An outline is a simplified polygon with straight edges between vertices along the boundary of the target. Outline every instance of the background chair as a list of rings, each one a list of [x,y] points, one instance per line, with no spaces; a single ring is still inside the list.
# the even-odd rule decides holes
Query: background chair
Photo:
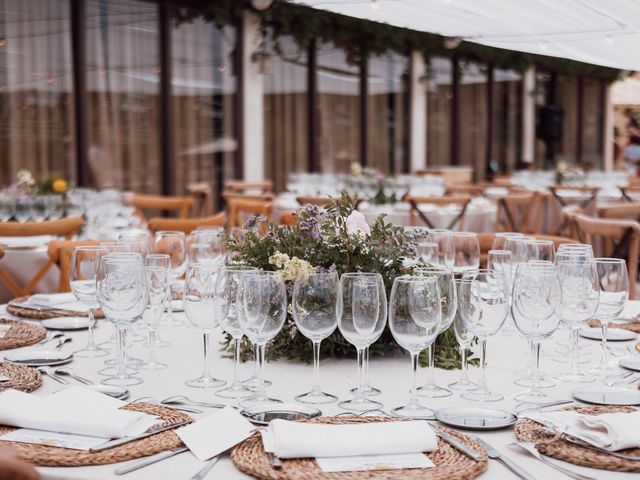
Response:
[[[604,207],[600,207],[597,209],[598,217],[612,219],[626,219],[638,221],[640,218],[640,203],[626,203],[615,205],[611,205]]]
[[[185,219],[157,218],[153,218],[148,221],[147,227],[152,234],[154,234],[159,231],[180,231],[188,234],[199,227],[224,227],[227,219],[226,212],[220,212],[215,215],[207,217]]]
[[[272,214],[272,204],[270,200],[265,200],[233,196],[227,199],[228,219],[229,228],[241,227],[250,217],[260,215],[270,219]]]
[[[296,216],[294,212],[283,212],[280,217],[278,221],[279,226],[280,225],[286,225],[293,226],[297,225],[297,220]]]
[[[536,192],[524,193],[510,194],[497,197],[496,202],[497,210],[496,223],[495,227],[496,231],[530,233],[536,233],[542,231],[543,201],[541,195]]]
[[[48,248],[49,260],[58,266],[60,273],[58,291],[61,292],[70,292],[70,267],[72,254],[75,247],[82,246],[95,246],[99,245],[99,241],[87,240],[80,241],[60,240],[55,240],[50,242]]]
[[[448,225],[442,228],[453,229],[457,226],[460,230],[464,229],[465,214],[469,203],[472,197],[466,196],[423,197],[407,196],[407,201],[410,205],[411,209],[410,216],[410,225],[417,226],[425,225],[430,228],[436,228],[428,218],[429,214],[420,210],[419,206],[429,204],[439,206],[457,205],[460,209],[456,216],[450,221]]]
[[[132,205],[136,210],[136,215],[146,221],[146,216],[143,210],[148,210],[176,212],[179,218],[187,218],[189,215],[194,205],[194,198],[187,196],[167,196],[138,194],[134,194],[132,200]]]
[[[70,217],[65,219],[39,222],[40,223],[32,222],[21,223],[15,222],[4,222],[0,223],[0,236],[11,236],[15,237],[24,236],[30,236],[49,235],[63,238],[69,240],[78,233],[84,222],[81,217]],[[21,285],[5,271],[0,268],[0,280],[9,290],[16,297],[20,297],[30,295],[38,284],[44,277],[55,263],[49,258],[25,285]]]
[[[233,180],[225,181],[225,192],[229,193],[251,195],[256,195],[273,194],[273,182],[269,181],[253,182],[249,182]]]

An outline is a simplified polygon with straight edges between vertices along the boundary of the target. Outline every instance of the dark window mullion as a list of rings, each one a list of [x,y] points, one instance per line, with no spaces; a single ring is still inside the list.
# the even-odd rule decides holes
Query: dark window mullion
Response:
[[[89,186],[89,176],[87,150],[87,117],[85,63],[86,17],[85,0],[71,0],[70,4],[72,59],[73,67],[72,71],[73,81],[75,139],[76,182],[78,186]]]

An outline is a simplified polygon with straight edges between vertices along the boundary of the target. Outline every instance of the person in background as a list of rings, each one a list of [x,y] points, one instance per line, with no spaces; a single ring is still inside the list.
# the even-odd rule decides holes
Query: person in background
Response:
[[[624,157],[625,161],[628,166],[629,170],[632,170],[635,166],[636,176],[640,176],[640,136],[632,135],[630,138],[630,142],[628,146],[624,149]]]

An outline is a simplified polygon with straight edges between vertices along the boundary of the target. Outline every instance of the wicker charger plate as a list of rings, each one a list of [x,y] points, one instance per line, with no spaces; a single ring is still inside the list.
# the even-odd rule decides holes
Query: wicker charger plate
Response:
[[[567,442],[551,432],[546,431],[542,425],[530,419],[523,419],[516,424],[515,431],[518,440],[534,442],[538,450],[544,455],[579,465],[604,470],[628,472],[640,472],[640,461],[625,460],[599,451]],[[587,407],[568,408],[584,414],[595,415],[618,412],[635,412],[634,408],[621,406],[593,406]],[[640,457],[640,447],[619,452]]]
[[[7,313],[18,317],[39,320],[44,320],[54,318],[72,316],[79,316],[84,317],[88,316],[88,312],[80,312],[68,310],[55,309],[52,311],[36,309],[20,305],[26,303],[30,297],[21,297],[15,299],[7,305],[6,309]],[[96,319],[101,319],[105,317],[101,309],[94,310]]]
[[[36,369],[31,367],[2,362],[4,363],[0,363],[0,375],[2,375],[10,378],[10,380],[5,382],[0,382],[0,392],[10,388],[26,392],[30,392],[40,387],[43,382],[40,372]]]
[[[0,441],[0,446],[10,447],[17,452],[19,458],[39,466],[51,466],[68,467],[110,464],[134,459],[185,446],[172,429],[154,435],[119,446],[93,453],[85,451],[41,445],[4,441]],[[131,403],[122,408],[124,409],[142,412],[160,417],[165,424],[183,421],[192,419],[188,415],[166,407],[145,403]],[[0,435],[15,429],[11,427],[0,426]]]
[[[314,459],[284,459],[282,469],[272,469],[269,456],[264,450],[260,434],[255,434],[237,446],[232,450],[231,457],[236,467],[243,472],[262,480],[390,480],[395,479],[410,480],[414,479],[447,480],[453,479],[470,480],[481,474],[487,467],[486,454],[482,446],[473,440],[453,430],[443,429],[474,449],[484,454],[484,461],[477,462],[469,458],[438,438],[438,451],[426,454],[437,467],[426,469],[407,469],[353,472],[328,473],[322,472]],[[396,421],[398,420],[381,417],[322,417],[310,421],[332,424]]]
[[[10,327],[6,332],[4,337],[0,339],[0,350],[4,350],[17,348],[32,345],[45,338],[46,334],[46,329],[42,326],[31,323],[4,319],[0,319],[0,325],[9,325]]]
[[[609,322],[609,328],[628,330],[636,333],[640,333],[640,321],[636,321],[625,323],[621,323]],[[589,327],[601,327],[601,323],[598,319],[593,319],[588,322]]]

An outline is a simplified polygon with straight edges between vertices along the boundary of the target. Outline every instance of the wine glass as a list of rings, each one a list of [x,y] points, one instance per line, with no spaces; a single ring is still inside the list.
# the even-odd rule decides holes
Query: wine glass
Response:
[[[27,222],[31,218],[32,212],[32,206],[31,208],[32,200],[29,196],[24,195],[16,197],[15,201],[14,210],[14,214],[15,218],[18,222],[23,223]]]
[[[338,327],[343,337],[350,343],[356,347],[357,353],[358,375],[358,387],[353,399],[338,403],[340,407],[349,410],[364,411],[382,408],[381,403],[367,398],[365,394],[364,369],[365,349],[381,336],[385,326],[387,317],[387,302],[383,279],[379,273],[359,273],[346,273],[341,276],[338,303]]]
[[[147,361],[143,363],[140,367],[144,369],[153,370],[157,370],[167,368],[167,365],[156,360],[156,335],[158,324],[163,312],[168,292],[168,269],[162,266],[145,266],[144,271],[148,302],[146,311],[144,317],[148,331],[148,339],[149,353]]]
[[[481,356],[480,361],[481,373],[477,388],[461,393],[463,398],[476,401],[498,401],[504,397],[500,394],[492,392],[488,389],[486,377],[486,347],[487,339],[499,332],[507,317],[508,304],[503,274],[493,270],[469,270],[463,274],[463,280],[467,279],[471,281],[461,283],[458,306],[461,310],[462,318],[470,332],[479,340],[481,347]]]
[[[511,236],[506,238],[505,241],[504,249],[511,252],[511,257],[512,265],[515,270],[518,264],[522,263],[527,261],[527,253],[526,242],[530,240],[534,240],[534,238],[522,235],[518,237]]]
[[[437,243],[429,241],[419,241],[416,247],[416,254],[418,260],[428,264],[438,264],[438,258],[439,252]]]
[[[552,397],[542,392],[538,384],[540,357],[540,345],[542,340],[553,334],[558,327],[560,319],[559,312],[562,294],[558,275],[554,265],[528,264],[520,264],[517,269],[514,279],[511,311],[517,328],[528,340],[532,345],[533,355],[532,382],[529,390],[515,397],[518,401],[536,403],[543,403],[551,401]]]
[[[185,273],[187,261],[187,255],[185,239],[185,233],[176,231],[158,231],[155,236],[153,252],[158,253],[168,254],[171,260],[171,264],[169,268],[169,289],[170,293],[166,323],[168,326],[177,327],[181,326],[185,323],[174,318],[172,305],[171,301],[176,295],[180,295],[180,290],[184,283],[180,280]]]
[[[211,349],[211,335],[227,312],[228,306],[227,297],[218,294],[216,287],[217,276],[219,272],[217,267],[204,264],[190,264],[187,268],[183,296],[184,311],[190,323],[202,332],[203,338],[203,370],[201,376],[184,382],[188,386],[198,388],[214,388],[224,386],[226,382],[211,376],[209,353]]]
[[[413,379],[409,403],[403,406],[392,409],[392,414],[399,417],[422,418],[432,418],[433,411],[419,403],[417,395],[418,390],[417,385],[418,356],[422,350],[431,346],[438,334],[442,317],[442,305],[440,297],[439,278],[435,276],[401,276],[394,279],[389,302],[389,327],[396,342],[410,354]]]
[[[474,270],[479,268],[480,264],[480,248],[476,232],[452,232],[450,236],[449,250],[445,254],[445,265],[456,273],[461,273],[467,270]]]
[[[161,267],[168,271],[171,261],[169,255],[165,254],[154,254],[150,253],[145,258],[145,266],[152,267]],[[171,302],[168,283],[168,273],[167,275],[167,294],[166,294],[158,325],[164,325],[163,321],[165,313],[168,308],[168,303]],[[159,331],[156,331],[155,337],[156,347],[159,348],[167,348],[171,346],[171,343],[161,338]],[[149,346],[149,342],[145,342],[143,346]]]
[[[555,251],[554,242],[551,240],[528,239],[524,241],[525,257],[527,262],[536,261],[545,261],[553,263],[555,260]]]
[[[280,401],[267,396],[263,380],[264,372],[265,347],[267,342],[271,340],[279,333],[283,326],[287,315],[287,295],[283,276],[281,272],[258,271],[249,271],[242,276],[242,282],[238,294],[241,299],[238,303],[241,309],[239,317],[240,325],[244,333],[253,344],[257,346],[258,360],[259,364],[258,381],[255,391],[255,395],[241,402],[240,406],[247,407],[261,405]]]
[[[337,327],[337,308],[339,284],[337,272],[333,271],[322,271],[296,279],[292,296],[292,312],[294,320],[301,334],[312,341],[314,362],[313,384],[310,391],[296,396],[296,400],[303,403],[318,404],[331,403],[337,400],[337,396],[322,391],[319,380],[320,345],[322,340],[331,335]]]
[[[64,200],[62,195],[49,195],[47,198],[47,220],[57,220],[63,217],[64,213]]]
[[[442,304],[441,309],[442,318],[440,324],[438,334],[445,332],[452,324],[456,314],[457,308],[457,293],[454,282],[455,278],[453,272],[441,267],[419,267],[414,269],[414,274],[421,277],[434,278],[438,281],[436,284],[439,290],[439,295]],[[438,386],[435,381],[435,348],[432,344],[428,346],[428,361],[427,380],[425,384],[418,389],[418,395],[433,398],[449,396],[453,393],[445,388]]]
[[[461,310],[457,307],[453,323],[453,332],[460,347],[461,361],[461,374],[458,380],[448,385],[449,388],[455,390],[469,390],[477,387],[477,385],[469,380],[468,370],[467,351],[471,346],[474,336],[469,329],[467,324],[463,321]],[[459,298],[460,289],[462,282],[470,282],[473,280],[467,279],[455,279],[457,293]]]
[[[596,258],[595,263],[600,293],[598,306],[595,315],[601,323],[602,335],[601,350],[602,348],[601,358],[597,366],[588,371],[594,374],[605,375],[611,372],[612,366],[609,351],[607,347],[607,337],[608,325],[611,320],[617,318],[623,310],[628,300],[629,294],[629,287],[628,274],[625,260],[612,258]]]
[[[6,222],[13,218],[15,213],[15,202],[13,198],[9,195],[4,194],[0,192],[0,222]]]
[[[125,345],[124,331],[141,317],[144,312],[147,302],[142,259],[140,255],[110,255],[102,256],[97,273],[97,285],[98,299],[106,318],[116,326],[116,345],[117,365],[115,374],[101,382],[108,385],[127,386],[142,383],[142,379],[130,375],[127,369],[125,354],[126,343]]]
[[[204,243],[210,245],[212,261],[216,263],[224,263],[225,254],[221,236],[224,230],[222,227],[198,227],[196,230],[192,231],[190,237],[191,243]]]
[[[37,196],[32,200],[31,207],[31,220],[39,223],[44,221],[47,217],[47,200],[46,196]]]
[[[561,317],[561,322],[571,329],[571,363],[570,370],[555,376],[559,380],[569,382],[593,382],[595,378],[583,372],[578,363],[578,332],[593,316],[597,309],[599,301],[599,293],[598,276],[595,263],[592,258],[583,258],[582,254],[573,260],[560,261],[557,265],[562,290]]]
[[[194,243],[189,245],[188,250],[188,263],[194,263],[209,264],[213,263],[213,258],[211,248],[209,244],[205,243]]]
[[[89,357],[94,358],[108,355],[107,351],[96,346],[94,334],[95,318],[95,310],[99,305],[97,297],[96,276],[101,257],[108,253],[106,249],[98,246],[79,246],[74,248],[71,258],[70,267],[70,287],[76,298],[88,307],[89,324],[87,345],[82,349],[73,354],[80,357]]]
[[[224,331],[231,336],[233,340],[234,356],[234,370],[232,383],[227,387],[216,392],[216,395],[225,398],[245,398],[253,396],[253,392],[242,383],[239,378],[240,352],[240,342],[244,334],[238,317],[243,312],[238,302],[242,300],[238,295],[243,275],[248,272],[257,270],[256,268],[247,266],[222,266],[218,275],[216,289],[219,295],[226,295],[229,306],[225,315],[221,321],[221,326]],[[256,354],[255,364],[258,360]]]
[[[451,231],[446,229],[431,229],[427,235],[426,240],[430,242],[438,244],[438,259],[436,263],[442,266],[446,266],[446,256],[450,249],[451,235]]]
[[[494,237],[491,248],[493,250],[504,250],[506,245],[507,238],[512,237],[524,237],[524,234],[516,232],[499,232],[494,234]]]

